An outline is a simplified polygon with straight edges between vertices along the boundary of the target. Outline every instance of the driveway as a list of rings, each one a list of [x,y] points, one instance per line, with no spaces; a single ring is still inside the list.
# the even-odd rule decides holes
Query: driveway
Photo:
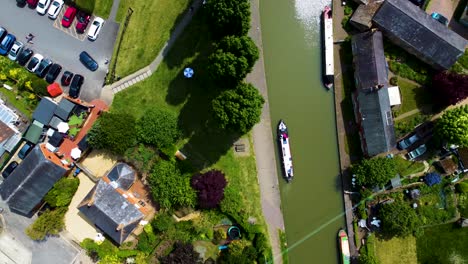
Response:
[[[0,199],[0,207],[4,208],[4,212],[2,214],[5,225],[3,231],[0,235],[0,263],[13,263],[20,264],[24,263],[41,264],[45,263],[54,264],[69,264],[75,259],[80,250],[80,249],[61,237],[48,237],[45,241],[39,242],[32,241],[23,231],[35,220],[35,216],[31,219],[10,212],[5,202]]]
[[[104,63],[106,58],[110,59],[112,54],[119,27],[117,23],[108,20],[103,27],[97,40],[93,42],[88,40],[85,36],[74,33],[74,24],[68,29],[63,28],[60,24],[65,7],[62,10],[62,14],[58,17],[56,21],[50,19],[46,16],[41,16],[33,9],[26,7],[21,8],[16,6],[16,1],[8,1],[2,1],[0,12],[0,25],[16,36],[21,42],[26,43],[25,37],[31,32],[35,37],[33,40],[34,44],[26,44],[32,48],[35,53],[39,53],[55,62],[59,63],[63,68],[62,73],[66,70],[83,75],[85,79],[81,92],[80,98],[85,101],[89,101],[100,97],[101,92],[108,66]],[[99,69],[94,72],[88,70],[79,61],[78,56],[81,51],[86,51],[99,63]],[[66,93],[69,87],[63,87]],[[60,74],[57,80],[60,80],[61,76]]]

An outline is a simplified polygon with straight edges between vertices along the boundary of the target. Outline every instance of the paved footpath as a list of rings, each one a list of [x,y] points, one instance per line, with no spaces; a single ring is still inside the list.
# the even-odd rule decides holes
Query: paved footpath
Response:
[[[281,249],[278,230],[284,231],[284,226],[283,215],[281,209],[281,201],[278,182],[277,166],[277,162],[275,158],[274,142],[272,132],[267,88],[264,65],[262,40],[261,35],[261,29],[259,4],[259,0],[251,0],[251,27],[249,34],[259,48],[259,59],[255,65],[251,73],[247,76],[246,81],[252,83],[259,91],[265,99],[265,103],[262,110],[261,121],[253,129],[253,136],[254,146],[257,168],[257,175],[260,188],[261,200],[263,214],[268,226],[268,230],[273,251],[274,263],[282,263]]]

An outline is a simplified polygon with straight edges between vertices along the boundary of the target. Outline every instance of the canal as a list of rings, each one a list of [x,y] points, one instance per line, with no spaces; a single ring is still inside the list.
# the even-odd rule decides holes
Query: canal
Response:
[[[314,0],[269,0],[260,2],[263,47],[273,132],[276,139],[276,126],[279,119],[285,120],[290,132],[295,178],[290,185],[280,178],[282,205],[288,242],[290,249],[289,256],[291,264],[306,263],[338,263],[337,232],[340,227],[344,227],[343,209],[335,121],[333,92],[325,90],[321,82],[320,12],[330,1]],[[278,164],[278,172],[282,171]]]

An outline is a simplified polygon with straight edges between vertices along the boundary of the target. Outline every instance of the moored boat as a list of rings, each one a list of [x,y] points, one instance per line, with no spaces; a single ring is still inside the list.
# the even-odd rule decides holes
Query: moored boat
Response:
[[[333,85],[334,77],[334,67],[333,44],[333,29],[332,10],[330,6],[325,6],[322,16],[323,24],[322,22],[323,28],[323,49],[324,55],[323,63],[324,61],[323,70],[323,79],[325,87],[331,89]]]
[[[293,170],[292,157],[290,147],[290,142],[288,130],[283,120],[280,120],[280,122],[278,126],[278,137],[280,146],[280,150],[282,155],[282,161],[283,173],[285,178],[289,183],[293,178]]]
[[[338,233],[338,237],[340,245],[341,253],[342,264],[350,264],[350,254],[349,243],[347,234],[345,230],[341,229]]]

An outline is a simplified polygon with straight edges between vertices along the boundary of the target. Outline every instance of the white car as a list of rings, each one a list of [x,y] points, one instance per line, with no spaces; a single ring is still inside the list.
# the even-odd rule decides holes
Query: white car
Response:
[[[24,46],[24,44],[23,43],[19,41],[15,41],[15,42],[10,50],[8,54],[8,58],[13,61],[15,61],[18,55],[22,50]]]
[[[50,6],[50,7],[48,11],[48,17],[52,19],[56,19],[62,8],[63,8],[64,2],[63,0],[54,0]]]
[[[41,54],[34,54],[34,55],[29,62],[26,67],[28,71],[33,72],[35,72],[44,58]]]
[[[38,4],[36,8],[36,10],[39,14],[44,15],[49,7],[51,3],[51,0],[39,0]]]
[[[102,28],[105,22],[104,19],[103,19],[99,17],[95,17],[88,31],[88,39],[92,40],[96,40],[100,31]]]

